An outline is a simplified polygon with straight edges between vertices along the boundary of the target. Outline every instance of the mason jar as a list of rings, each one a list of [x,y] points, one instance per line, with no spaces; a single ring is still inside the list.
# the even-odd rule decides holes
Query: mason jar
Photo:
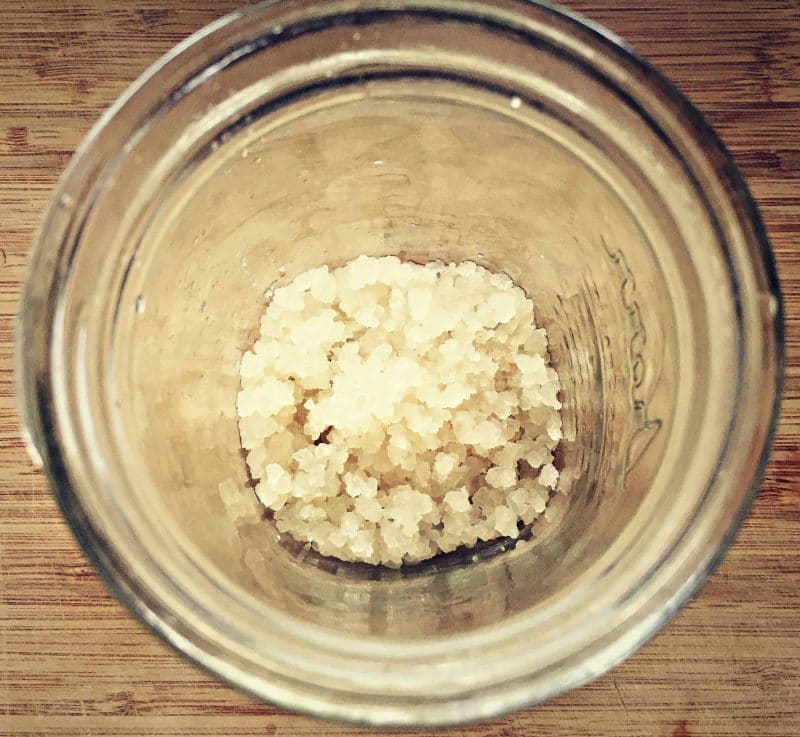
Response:
[[[245,8],[197,32],[150,68],[107,112],[85,140],[58,186],[33,251],[17,329],[18,393],[26,441],[80,543],[117,597],[169,644],[218,677],[270,702],[318,716],[375,724],[433,725],[485,718],[543,700],[591,680],[623,659],[664,624],[717,564],[751,503],[763,470],[779,403],[783,345],[780,295],[768,241],[747,187],[719,140],[695,109],[661,75],[606,31],[548,4],[502,0],[288,0]],[[564,437],[557,458],[563,479],[543,518],[520,541],[506,539],[397,570],[333,561],[280,534],[254,497],[240,446],[236,414],[239,359],[255,340],[267,290],[314,266],[341,264],[360,254],[475,262],[511,276],[532,298],[562,384]]]

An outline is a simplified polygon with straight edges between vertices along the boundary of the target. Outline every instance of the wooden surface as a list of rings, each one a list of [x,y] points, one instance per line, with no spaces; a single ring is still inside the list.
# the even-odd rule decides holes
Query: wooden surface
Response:
[[[0,0],[0,735],[342,735],[358,730],[320,723],[253,702],[196,670],[150,635],[110,597],[67,530],[40,475],[32,470],[20,442],[12,393],[13,321],[26,257],[37,222],[57,178],[79,141],[104,108],[151,62],[186,35],[237,5],[227,0],[133,0],[123,3],[82,0]],[[776,252],[787,307],[788,365],[783,412],[772,460],[755,506],[725,562],[686,609],[631,659],[600,680],[537,709],[450,733],[454,735],[539,736],[560,735],[645,736],[800,735],[800,215],[800,3],[796,0],[673,0],[669,2],[581,0],[568,5],[611,28],[659,65],[710,118],[748,177]]]

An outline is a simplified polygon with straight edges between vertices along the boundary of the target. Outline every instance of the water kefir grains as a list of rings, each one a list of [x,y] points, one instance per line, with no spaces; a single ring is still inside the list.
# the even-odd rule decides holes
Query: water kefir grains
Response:
[[[259,339],[241,361],[241,387],[237,403],[241,438],[259,501],[272,511],[278,530],[311,544],[321,555],[395,567],[503,536],[514,537],[543,512],[559,477],[552,454],[562,436],[558,376],[549,363],[546,331],[535,326],[533,303],[507,275],[492,272],[472,262],[414,264],[392,257],[361,257],[333,270],[323,266],[300,274],[292,282],[273,291],[261,320]]]

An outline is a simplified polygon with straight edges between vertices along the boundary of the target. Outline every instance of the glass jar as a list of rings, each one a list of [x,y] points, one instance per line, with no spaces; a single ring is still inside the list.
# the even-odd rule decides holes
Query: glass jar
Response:
[[[634,651],[693,593],[727,548],[757,489],[775,422],[782,374],[782,307],[770,248],[746,186],[713,131],[666,80],[606,32],[549,5],[500,0],[469,2],[450,0],[294,0],[263,4],[227,16],[177,46],[127,91],[89,134],[61,181],[33,252],[18,327],[18,392],[30,454],[43,467],[78,540],[117,596],[167,642],[221,678],[273,703],[322,716],[376,724],[442,724],[482,718],[535,703],[594,678]],[[278,534],[253,497],[240,448],[235,413],[239,357],[254,342],[267,288],[321,263],[337,265],[359,254],[396,254],[415,261],[469,259],[507,273],[532,296],[563,385],[562,487],[524,541],[505,540],[395,571],[328,560]]]

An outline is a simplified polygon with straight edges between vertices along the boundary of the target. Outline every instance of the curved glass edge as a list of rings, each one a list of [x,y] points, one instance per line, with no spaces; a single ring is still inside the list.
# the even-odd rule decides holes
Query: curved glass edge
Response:
[[[52,265],[42,263],[57,253],[60,246],[56,223],[62,204],[71,200],[72,181],[80,178],[83,161],[111,121],[123,111],[129,100],[173,60],[192,49],[199,41],[239,19],[245,13],[257,13],[261,9],[280,7],[281,3],[267,2],[245,11],[234,12],[192,35],[151,66],[95,124],[63,174],[29,260],[28,274],[16,325],[16,393],[22,421],[23,437],[35,466],[45,469],[59,506],[80,545],[116,597],[163,640],[209,672],[257,696],[304,713],[372,725],[444,725],[489,718],[506,711],[539,702],[601,675],[626,657],[663,626],[680,607],[687,602],[722,559],[754,499],[765,471],[779,416],[784,374],[784,309],[775,262],[758,209],[732,157],[700,112],[656,69],[608,31],[576,14],[545,2],[532,3],[592,33],[597,40],[632,61],[647,74],[657,93],[667,94],[680,116],[692,125],[696,136],[723,160],[722,168],[715,166],[715,172],[730,185],[731,197],[744,224],[750,225],[770,292],[776,303],[772,324],[776,363],[773,404],[764,444],[750,489],[727,532],[705,566],[672,596],[668,606],[646,623],[642,623],[623,648],[608,648],[595,656],[605,658],[603,666],[589,673],[562,673],[560,686],[525,695],[516,691],[505,698],[485,698],[479,702],[464,700],[445,708],[439,703],[422,711],[415,706],[395,707],[372,704],[362,708],[315,698],[299,698],[299,694],[265,684],[242,673],[222,668],[216,656],[191,645],[180,632],[143,600],[133,583],[126,580],[123,563],[104,554],[103,539],[76,502],[56,439],[51,436],[55,423],[42,369],[51,370],[46,344],[43,355],[37,353],[36,344],[49,341],[49,331],[43,331],[56,277],[55,266],[48,291],[33,293],[31,276]],[[399,13],[404,8],[394,3]]]

